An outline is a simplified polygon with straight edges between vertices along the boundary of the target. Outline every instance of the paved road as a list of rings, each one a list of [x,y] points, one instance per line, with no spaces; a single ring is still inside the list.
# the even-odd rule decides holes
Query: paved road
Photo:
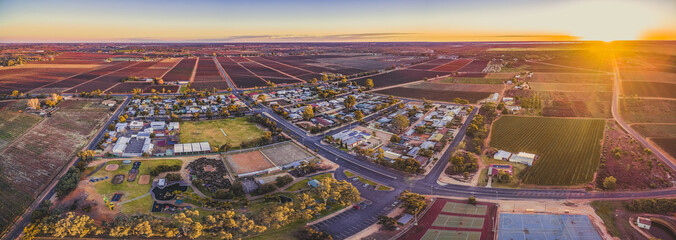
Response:
[[[635,139],[639,141],[644,145],[650,149],[654,153],[665,163],[669,165],[672,169],[676,169],[676,164],[670,160],[671,159],[658,148],[653,145],[644,138],[637,132],[632,128],[627,125],[622,118],[619,112],[619,99],[621,83],[621,78],[616,58],[614,56],[613,61],[614,79],[613,96],[611,110],[613,117],[619,125]]]

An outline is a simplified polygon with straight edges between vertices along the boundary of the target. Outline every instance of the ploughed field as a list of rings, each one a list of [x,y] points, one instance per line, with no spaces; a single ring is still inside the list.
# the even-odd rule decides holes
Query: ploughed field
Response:
[[[420,99],[424,98],[429,100],[451,102],[456,98],[465,99],[473,103],[486,98],[492,93],[501,91],[503,85],[489,84],[449,84],[443,83],[423,82],[404,86],[378,90],[376,93],[401,97],[408,98]]]
[[[601,150],[601,142],[605,124],[605,120],[595,119],[568,119],[537,117],[504,116],[494,122],[491,133],[490,146],[515,153],[522,152],[535,153],[538,157],[532,167],[526,170],[522,176],[523,183],[542,185],[576,185],[590,182],[598,167]]]
[[[649,97],[670,98],[676,98],[676,83],[657,82],[635,81],[622,81],[622,90],[624,95],[627,96]]]
[[[189,81],[193,73],[197,59],[195,58],[188,58],[181,60],[177,65],[164,75],[163,79],[165,82],[170,81]]]
[[[359,85],[364,85],[367,79],[372,79],[374,84],[374,88],[379,88],[408,83],[422,80],[426,78],[434,78],[440,76],[448,75],[450,73],[444,72],[431,71],[417,70],[397,70],[377,75],[365,77],[360,78],[354,81]]]

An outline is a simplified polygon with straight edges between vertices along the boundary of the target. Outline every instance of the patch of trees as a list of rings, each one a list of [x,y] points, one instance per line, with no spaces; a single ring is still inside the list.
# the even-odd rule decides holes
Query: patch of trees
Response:
[[[400,194],[399,199],[402,203],[402,208],[404,208],[407,213],[416,215],[422,211],[428,204],[425,199],[425,197],[419,194],[410,192],[409,191],[405,191]]]
[[[419,162],[413,158],[409,158],[405,159],[399,158],[392,160],[394,162],[391,162],[387,160],[382,157],[382,154],[379,154],[378,158],[376,159],[376,163],[396,169],[402,171],[415,174],[418,173],[422,173],[423,171]]]
[[[277,189],[274,184],[270,183],[267,183],[260,185],[254,192],[255,195],[260,195],[270,193],[276,190]]]
[[[378,224],[382,225],[385,230],[391,231],[396,229],[396,219],[384,215],[380,215],[379,217],[378,215]]]
[[[306,227],[298,233],[296,237],[300,240],[332,240],[333,238],[332,236],[324,232],[320,231],[318,231],[312,227]]]
[[[280,188],[285,186],[290,183],[293,182],[293,177],[292,177],[288,175],[283,175],[285,176],[280,176],[276,178],[275,185]]]
[[[476,172],[478,168],[478,161],[477,157],[471,154],[462,152],[459,152],[450,157],[449,161],[452,165],[448,167],[444,172],[449,175],[453,175],[467,172],[468,173],[472,172]]]
[[[150,171],[150,175],[153,177],[157,176],[161,173],[166,172],[171,172],[180,171],[181,169],[181,165],[158,165],[158,166],[154,168]]]
[[[484,141],[487,136],[488,131],[488,127],[484,120],[484,116],[480,114],[476,114],[470,123],[466,131],[466,135],[471,140],[468,140],[466,146],[466,150],[480,155],[484,146]]]
[[[636,199],[626,203],[626,207],[630,210],[636,212],[650,213],[661,214],[666,214],[676,212],[676,199]]]
[[[0,66],[5,66],[7,67],[12,66],[25,64],[28,61],[22,56],[8,56],[0,58]]]

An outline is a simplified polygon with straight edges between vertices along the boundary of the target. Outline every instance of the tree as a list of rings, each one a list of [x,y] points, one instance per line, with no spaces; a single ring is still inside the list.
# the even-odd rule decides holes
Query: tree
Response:
[[[380,215],[379,217],[378,215],[378,222],[376,223],[383,225],[384,228],[389,231],[396,229],[396,219],[384,215]]]
[[[310,84],[315,85],[316,85],[318,81],[317,78],[314,78],[310,80]]]
[[[158,78],[157,83],[157,84],[162,85],[164,84],[164,82],[162,78]]]
[[[368,89],[372,89],[374,86],[373,80],[369,78],[370,79],[367,79],[365,83],[365,87]]]
[[[262,102],[265,102],[266,98],[267,97],[263,94],[259,94],[257,97],[258,100]]]
[[[302,115],[305,120],[308,120],[314,117],[314,112],[312,107],[310,106],[306,106],[303,110],[303,111]]]
[[[40,104],[38,99],[37,98],[33,98],[28,100],[27,105],[29,108],[37,110],[40,109]]]
[[[348,109],[352,109],[354,107],[356,103],[356,99],[353,95],[349,95],[344,102],[344,106]]]
[[[364,117],[364,114],[360,111],[358,110],[354,112],[355,118],[358,121],[362,121]]]
[[[410,123],[409,119],[406,117],[402,115],[396,115],[392,120],[392,126],[397,132],[398,133],[402,133],[405,129],[409,127]]]
[[[453,101],[454,103],[461,104],[468,104],[469,102],[468,100],[459,98],[455,98]]]
[[[17,90],[13,90],[11,94],[12,97],[16,97],[20,95],[19,91]]]
[[[393,134],[390,139],[390,142],[397,143],[398,143],[402,140],[401,139],[398,135]]]
[[[612,190],[616,188],[616,178],[612,176],[609,176],[605,178],[603,182],[603,186],[605,189]]]
[[[312,227],[306,227],[301,231],[299,232],[297,236],[299,240],[333,240],[332,236],[324,232],[318,231],[316,230]]]
[[[426,207],[428,203],[425,201],[425,197],[421,195],[416,193],[412,193],[408,191],[403,191],[399,197],[399,198],[402,203],[402,207],[405,208],[407,213],[412,214],[416,214],[418,213]]]
[[[275,186],[280,187],[280,188],[292,182],[294,178],[288,175],[283,175],[285,176],[280,176],[276,178]]]
[[[340,205],[344,206],[348,204],[354,203],[359,201],[360,194],[358,190],[351,184],[343,180],[339,181],[333,178],[324,178],[319,180],[320,184],[315,190],[317,191],[319,197],[322,198],[325,205],[329,199],[331,199],[336,202]]]
[[[473,204],[473,205],[476,204],[477,201],[475,197],[474,196],[470,196],[468,199],[468,203]]]

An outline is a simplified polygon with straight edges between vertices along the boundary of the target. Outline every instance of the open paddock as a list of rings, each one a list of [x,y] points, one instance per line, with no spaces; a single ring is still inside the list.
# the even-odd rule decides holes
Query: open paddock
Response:
[[[620,100],[620,112],[624,120],[633,123],[672,123],[676,122],[676,100],[648,99],[633,99],[625,98]]]
[[[416,99],[420,99],[424,98],[428,100],[448,102],[453,102],[454,98],[459,98],[466,99],[471,102],[476,102],[480,100],[488,97],[492,92],[471,92],[461,91],[443,90],[425,89],[419,88],[399,87],[395,87],[376,91],[375,93],[394,96],[399,97]]]
[[[419,70],[397,70],[373,76],[364,77],[354,80],[359,85],[364,85],[367,79],[372,79],[374,84],[374,88],[378,88],[396,85],[418,81],[422,80],[426,78],[434,78],[438,76],[448,75],[448,73],[444,72],[429,71]]]
[[[199,58],[198,65],[197,67],[194,81],[197,82],[223,81],[226,81],[221,75],[219,71],[213,58]]]
[[[165,82],[170,81],[174,82],[175,81],[188,81],[191,79],[197,60],[196,58],[183,58],[177,65],[164,75],[163,79]]]
[[[436,67],[431,69],[431,70],[438,71],[451,72],[455,72],[471,63],[473,59],[464,58],[462,59],[458,59],[442,65]]]
[[[407,69],[422,70],[431,70],[438,67],[445,65],[453,61],[454,60],[448,59],[435,59],[433,60],[427,61],[410,67]]]
[[[260,57],[252,57],[248,59],[250,59],[254,61],[264,65],[268,67],[276,69],[290,75],[298,77],[299,76],[310,73],[314,73],[309,71],[294,67],[274,61]]]
[[[133,74],[135,76],[143,78],[160,78],[162,77],[179,62],[181,61],[181,58],[171,58],[167,59],[163,59],[151,66],[146,69]]]
[[[641,71],[630,70],[620,69],[620,75],[623,80],[638,81],[664,82],[672,83],[676,83],[676,73],[661,71],[651,71],[647,70]]]
[[[529,84],[533,91],[546,91],[569,92],[611,92],[612,90],[610,84],[594,84],[572,83],[559,83],[537,82],[531,82]]]
[[[286,75],[272,69],[264,66],[256,62],[245,62],[239,64],[258,76],[264,78],[268,77],[279,78],[288,78],[290,77]]]
[[[257,76],[253,74],[248,70],[237,63],[228,57],[218,57],[217,59],[230,79],[237,88],[247,88],[260,87],[267,86],[267,82]]]
[[[207,141],[213,147],[219,147],[226,143],[230,144],[233,147],[237,147],[243,142],[264,136],[264,131],[259,128],[255,123],[250,122],[244,117],[232,118],[215,120],[197,121],[186,121],[181,124],[179,136],[182,143],[194,143]]]
[[[622,91],[623,95],[628,96],[636,95],[640,97],[651,97],[672,98],[676,98],[676,83],[657,82],[635,81],[622,81]]]
[[[484,68],[486,68],[487,65],[489,61],[483,60],[475,60],[461,68],[456,71],[461,72],[482,72]]]
[[[134,62],[122,62],[87,72],[83,73],[77,75],[49,85],[42,87],[44,88],[67,89],[75,86],[89,81],[96,78],[106,75],[132,65]]]
[[[222,90],[226,89],[229,87],[226,81],[210,81],[196,82],[198,81],[191,83],[191,88],[194,88],[198,90],[211,90],[215,88],[215,89]]]
[[[108,74],[94,79],[81,85],[70,88],[64,92],[70,93],[85,92],[89,92],[97,90],[105,91],[110,88],[118,84],[124,78],[128,77],[132,74],[141,70],[145,69],[153,64],[153,62],[142,62],[136,63]]]
[[[111,113],[109,109],[104,107],[100,108],[91,107],[99,101],[71,101],[67,100],[59,104],[60,110],[53,113],[51,117],[47,118],[40,122],[21,136],[15,139],[0,151],[0,167],[3,178],[0,182],[3,188],[3,192],[0,197],[0,225],[4,226],[21,212],[43,189],[67,164],[74,156],[77,151],[81,149],[101,126]],[[83,102],[77,104],[72,102]]]
[[[139,89],[143,90],[151,86],[153,84],[149,82],[123,82],[116,85],[107,91],[105,92],[116,93],[127,93],[127,94],[131,93],[135,89]]]
[[[612,84],[613,79],[613,75],[608,74],[586,73],[539,73],[534,73],[532,77],[527,81],[530,83],[536,82],[557,83],[571,83],[594,84]]]
[[[676,158],[676,137],[661,137],[657,138],[650,138],[650,141],[654,142],[656,144],[668,154],[672,156],[672,158]]]

